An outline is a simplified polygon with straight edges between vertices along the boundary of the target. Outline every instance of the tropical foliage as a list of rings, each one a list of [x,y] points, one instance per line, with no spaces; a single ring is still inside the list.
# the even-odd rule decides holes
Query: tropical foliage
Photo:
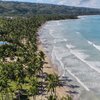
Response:
[[[4,18],[0,18],[0,41],[2,41],[6,43],[2,45],[0,45],[0,96],[0,100],[27,100],[31,97],[34,99],[32,100],[37,100],[36,97],[37,95],[41,95],[42,96],[44,92],[49,95],[48,96],[47,99],[50,100],[57,100],[56,89],[59,85],[60,82],[59,79],[58,75],[54,74],[55,75],[49,74],[46,73],[44,76],[43,67],[43,66],[45,62],[45,56],[43,52],[38,50],[37,46],[38,44],[37,36],[38,38],[37,31],[38,27],[40,27],[46,20],[59,19],[64,19],[69,17],[63,16],[58,16],[52,15],[54,16],[37,16],[26,18],[28,17],[22,17]]]
[[[9,16],[16,16],[14,15],[21,16],[27,16],[40,15],[44,15],[42,14],[49,15],[55,14],[58,15],[83,15],[100,14],[100,9],[95,9],[89,8],[79,7],[81,8],[77,7],[68,6],[60,5],[47,4],[37,3],[27,3],[21,2],[23,3],[17,2],[8,2],[0,1],[0,15],[2,16],[6,16],[4,15]]]

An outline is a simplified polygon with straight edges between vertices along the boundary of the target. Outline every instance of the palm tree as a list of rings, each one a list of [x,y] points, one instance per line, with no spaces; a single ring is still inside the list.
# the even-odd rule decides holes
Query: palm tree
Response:
[[[16,87],[17,91],[16,89],[15,93],[16,95],[17,93],[16,98],[19,98],[20,100],[20,98],[22,94],[21,94],[23,89],[23,85],[25,82],[26,74],[22,64],[16,63],[15,66],[15,73],[16,79],[13,81],[16,83]]]
[[[2,100],[4,100],[3,96],[4,94],[4,84],[3,80],[0,80],[0,91]]]
[[[39,53],[40,57],[44,60],[43,61],[45,60],[45,55],[41,50]]]
[[[62,97],[61,100],[72,100],[72,97],[68,95],[66,97]]]
[[[39,87],[37,78],[33,78],[31,81],[31,86],[29,90],[29,91],[32,95],[33,96],[33,100],[36,100],[36,94],[37,96],[39,92],[38,85]]]
[[[49,100],[57,100],[57,96],[53,95],[51,95],[46,98]]]
[[[37,33],[36,35],[37,29],[38,27],[47,20],[56,19],[59,17],[55,16],[36,16],[33,18],[18,18],[20,17],[13,19],[2,19],[2,22],[0,19],[0,23],[2,23],[3,24],[1,29],[0,32],[5,35],[0,35],[1,36],[0,40],[6,41],[10,43],[9,44],[3,45],[0,49],[0,62],[4,57],[4,61],[2,61],[3,65],[0,65],[0,85],[1,83],[0,89],[2,89],[2,93],[5,92],[7,93],[10,92],[13,94],[13,90],[9,89],[9,84],[10,86],[14,85],[12,83],[16,84],[16,87],[13,89],[16,91],[18,90],[19,95],[22,89],[27,89],[24,86],[28,85],[30,88],[31,94],[32,94],[34,98],[38,93],[39,92],[38,87],[38,82],[36,78],[38,74],[40,76],[42,75],[41,87],[43,86],[42,82],[44,78],[43,77],[43,68],[45,57],[44,53],[42,51],[38,51],[37,48]],[[54,98],[56,94],[56,87],[59,86],[59,77],[55,74],[53,75],[47,75],[48,91],[52,93],[51,94],[50,98]],[[8,64],[8,62],[5,63],[5,59],[6,57],[15,58],[13,57],[17,57],[20,59],[15,62],[16,63],[12,62]],[[21,40],[23,39],[24,37],[27,41],[26,44],[23,44]],[[39,77],[39,82],[41,79],[41,77]],[[24,82],[27,81],[27,83]],[[0,26],[1,28],[1,24]],[[13,97],[12,95],[12,99]],[[9,82],[11,83],[8,83]]]
[[[9,93],[11,85],[10,87],[11,84],[11,81],[9,79],[9,74],[10,76],[9,69],[11,67],[7,66],[9,65],[1,64],[0,69],[0,91],[6,94],[6,97],[9,98]]]
[[[48,92],[52,92],[51,93],[52,96],[54,92],[56,96],[56,87],[59,86],[60,81],[59,80],[59,76],[57,74],[51,75],[53,74],[49,74],[47,77],[48,84],[47,88],[48,86]]]
[[[14,88],[13,90],[10,86],[9,90],[10,90],[12,100],[14,99],[14,94],[13,96],[14,92]]]
[[[8,79],[4,79],[6,78],[0,80],[0,90],[2,94],[2,100],[3,98],[4,93],[6,96],[5,95],[5,100],[9,99],[10,99],[9,94],[9,86],[10,88],[9,84]],[[6,99],[6,98],[7,98],[8,99]]]

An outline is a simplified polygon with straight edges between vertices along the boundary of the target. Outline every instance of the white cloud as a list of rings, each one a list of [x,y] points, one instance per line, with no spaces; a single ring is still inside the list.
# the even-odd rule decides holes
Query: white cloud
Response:
[[[26,1],[31,2],[29,1],[34,2],[48,3],[59,4],[63,5],[76,6],[89,7],[93,7],[100,8],[100,0],[11,0],[14,1]],[[5,0],[8,1],[12,1],[10,0]]]
[[[57,2],[57,4],[62,4],[66,5],[77,6],[90,7],[96,7],[100,8],[100,0],[56,0]]]
[[[62,4],[71,5],[77,5],[81,2],[78,0],[61,0],[63,1],[59,1],[58,4]]]

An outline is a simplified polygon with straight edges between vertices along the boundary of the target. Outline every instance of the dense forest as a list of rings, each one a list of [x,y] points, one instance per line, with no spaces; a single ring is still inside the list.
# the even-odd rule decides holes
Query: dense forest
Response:
[[[20,16],[18,15],[23,16],[27,15],[28,16],[42,14],[47,14],[45,15],[50,14],[50,15],[54,14],[58,14],[71,15],[83,15],[96,14],[100,14],[100,9],[85,8],[79,7],[73,7],[69,6],[57,5],[50,4],[34,3],[27,3],[21,2],[23,3],[19,2],[9,2],[5,1],[7,2],[0,1],[0,15],[2,16],[4,15],[13,16],[15,15]]]
[[[44,96],[46,100],[72,100],[72,98],[66,94],[66,97],[62,97],[61,99],[58,98],[58,95],[56,95],[56,89],[57,87],[61,87],[66,84],[64,84],[64,80],[60,80],[58,75],[54,73],[55,74],[49,74],[45,72],[43,72],[43,65],[46,64],[45,60],[45,56],[43,52],[39,50],[38,51],[37,44],[38,46],[38,41],[37,36],[38,38],[37,30],[42,24],[49,20],[60,19],[65,19],[69,17],[67,16],[57,16],[51,15],[53,16],[36,16],[27,18],[19,17],[9,18],[1,17],[0,20],[0,41],[2,41],[5,43],[2,45],[0,45],[0,100],[44,100]],[[40,95],[41,99],[38,98]]]

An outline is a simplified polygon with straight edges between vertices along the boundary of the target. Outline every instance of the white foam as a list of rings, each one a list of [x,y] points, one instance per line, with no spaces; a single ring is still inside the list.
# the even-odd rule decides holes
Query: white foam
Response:
[[[67,40],[68,39],[63,39],[57,38],[59,39],[54,39],[54,43],[61,42],[66,42]]]
[[[66,54],[66,49],[65,49],[61,47],[55,47],[54,45],[54,52],[55,50],[58,58],[59,56],[59,59],[61,59],[69,54]]]
[[[60,25],[60,21],[56,21],[57,25],[59,26]]]
[[[55,50],[57,49],[59,49],[54,46],[52,52],[51,56],[52,54],[52,61],[54,65],[56,63],[55,60],[59,61],[58,60],[58,59],[57,58],[62,59],[60,58],[62,58],[62,55],[58,55],[58,56],[56,59],[56,54],[55,52],[59,53]],[[60,76],[63,76],[61,75],[62,73],[62,69],[64,72],[64,67],[61,65],[62,68],[59,67],[58,69],[60,73],[61,72],[60,74],[59,72]]]
[[[94,44],[90,41],[87,42],[91,45]]]
[[[90,56],[88,55],[87,55],[82,52],[84,50],[80,50],[74,49],[73,52],[83,59],[87,59],[86,58]],[[69,49],[70,52],[71,50],[72,49],[76,47],[72,45],[68,45],[67,43],[66,47]]]
[[[78,18],[84,19],[88,17],[89,16],[84,16],[86,15],[82,16],[78,16]]]
[[[100,46],[93,44],[94,47],[100,51]]]
[[[76,77],[71,71],[67,69],[67,70],[71,76],[72,75],[84,88],[88,91],[90,91],[88,87],[82,82],[79,80],[80,79]]]
[[[89,41],[87,42],[98,50],[100,51],[100,46],[99,45],[95,45],[93,42]]]
[[[71,49],[75,48],[75,46],[74,46],[70,44],[66,46]]]
[[[69,70],[66,68],[69,74],[74,77],[77,81],[78,82],[79,82],[86,91],[90,91],[88,87],[77,77]],[[55,53],[56,59],[58,60],[60,64],[63,69],[64,72],[62,76],[65,76],[65,70],[64,65],[61,60],[61,58],[59,58],[57,54],[56,55],[56,51]]]
[[[84,63],[97,72],[100,73],[100,70],[99,70],[86,61],[82,58],[76,53],[72,50],[69,48],[68,48],[67,44],[66,46],[69,50],[70,49],[71,54],[73,54],[75,56]]]
[[[55,37],[53,34],[53,32],[55,31],[51,30],[50,29],[49,33],[54,39]]]
[[[88,61],[90,64],[99,68],[100,68],[100,61]]]
[[[68,39],[64,39],[65,43],[67,40]]]
[[[76,32],[76,34],[80,35],[80,32]]]

